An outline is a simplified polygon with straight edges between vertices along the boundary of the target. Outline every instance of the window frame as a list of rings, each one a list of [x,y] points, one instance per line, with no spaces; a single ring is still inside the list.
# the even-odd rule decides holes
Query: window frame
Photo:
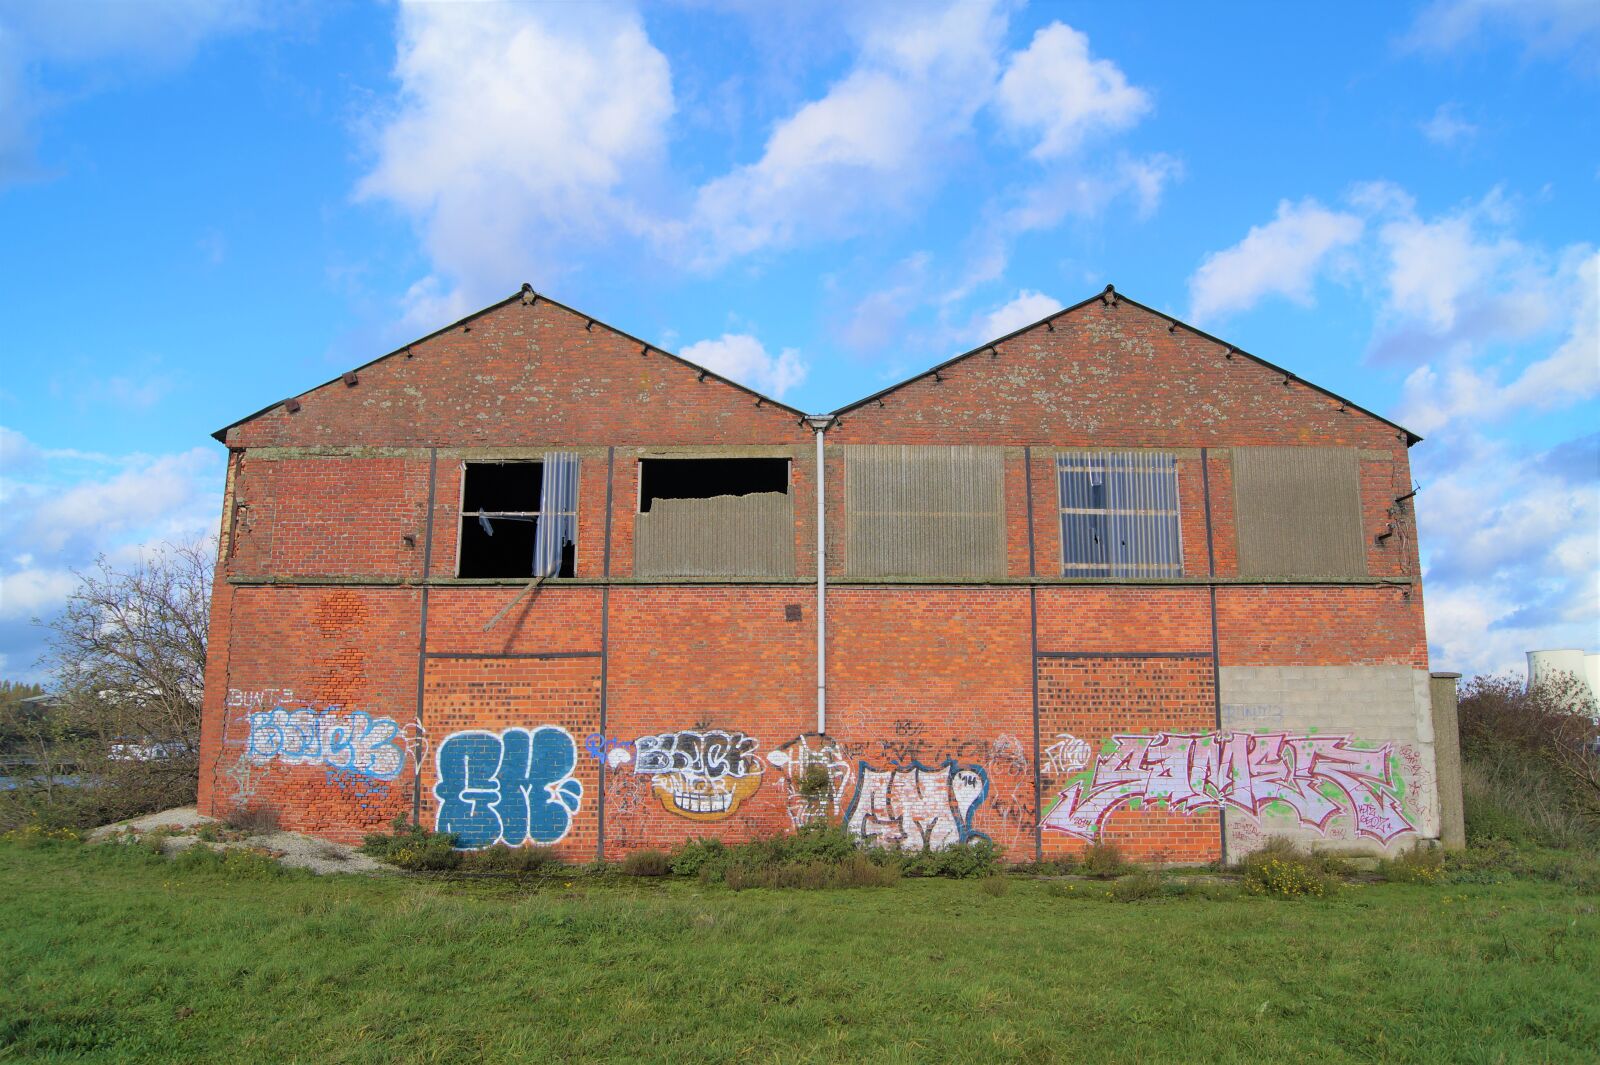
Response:
[[[531,580],[532,558],[529,576],[463,577],[461,573],[465,523],[470,519],[485,518],[533,518],[535,525],[535,543],[537,539],[538,522],[544,518],[545,512],[541,509],[514,511],[468,511],[465,507],[468,467],[475,465],[536,465],[540,467],[540,496],[542,500],[544,468],[547,464],[544,451],[536,457],[510,456],[503,458],[463,458],[459,460],[457,515],[453,577],[459,580],[489,580],[512,581]],[[574,490],[572,511],[550,512],[564,516],[571,515],[575,533],[578,522],[581,492]],[[573,577],[577,576],[577,539],[573,538]],[[573,579],[557,573],[545,579]],[[581,486],[581,471],[578,479]]]
[[[1132,448],[1071,448],[1054,451],[1054,477],[1056,485],[1056,521],[1059,573],[1063,578],[1087,580],[1166,580],[1186,577],[1183,532],[1183,498],[1177,453],[1170,449]],[[1140,519],[1171,520],[1172,561],[1118,561],[1112,558],[1111,535],[1120,522]],[[1170,506],[1147,507],[1111,506],[1108,476],[1114,472],[1165,481],[1167,472],[1154,464],[1147,469],[1112,470],[1112,462],[1133,460],[1170,461]],[[1099,516],[1103,519],[1103,543],[1106,556],[1104,562],[1069,560],[1068,515]],[[1068,504],[1064,474],[1070,473],[1095,473],[1092,464],[1097,464],[1107,496],[1104,507],[1087,507]],[[1162,503],[1163,487],[1158,484],[1146,492],[1149,502]],[[1065,468],[1073,459],[1083,464],[1082,470]],[[1086,572],[1093,568],[1104,572]]]

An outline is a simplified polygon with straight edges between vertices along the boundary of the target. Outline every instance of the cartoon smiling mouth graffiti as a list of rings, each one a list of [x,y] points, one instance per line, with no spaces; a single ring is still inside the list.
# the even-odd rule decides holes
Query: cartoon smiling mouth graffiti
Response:
[[[729,816],[736,811],[741,803],[758,789],[761,776],[754,774],[711,778],[698,774],[682,772],[656,774],[651,782],[653,790],[663,806],[671,812],[693,820],[714,820]]]

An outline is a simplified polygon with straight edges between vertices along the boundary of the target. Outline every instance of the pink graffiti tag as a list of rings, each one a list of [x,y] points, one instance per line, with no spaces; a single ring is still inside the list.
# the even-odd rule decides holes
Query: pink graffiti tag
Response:
[[[1365,750],[1349,747],[1349,736],[1302,736],[1219,732],[1186,734],[1116,735],[1114,750],[1098,756],[1090,772],[1061,793],[1060,801],[1043,821],[1043,827],[1093,839],[1113,810],[1135,800],[1164,802],[1168,810],[1184,814],[1227,806],[1258,816],[1269,803],[1283,803],[1295,812],[1301,823],[1321,832],[1337,814],[1351,814],[1355,833],[1385,842],[1415,828],[1401,808],[1390,767],[1391,743]]]

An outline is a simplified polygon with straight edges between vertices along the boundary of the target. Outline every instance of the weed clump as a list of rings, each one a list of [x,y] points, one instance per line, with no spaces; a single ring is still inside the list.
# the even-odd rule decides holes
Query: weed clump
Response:
[[[176,868],[215,875],[229,879],[251,880],[279,878],[290,875],[290,871],[280,864],[273,853],[261,848],[247,847],[234,847],[219,849],[203,845],[197,845],[180,852],[172,861]]]
[[[1112,900],[1119,902],[1140,902],[1161,897],[1167,893],[1167,880],[1158,873],[1147,870],[1141,870],[1119,878],[1111,887]]]
[[[1088,875],[1105,878],[1119,876],[1128,871],[1131,867],[1117,844],[1110,842],[1096,842],[1088,845],[1083,853],[1082,862],[1084,870]]]
[[[1385,858],[1378,863],[1377,874],[1387,882],[1431,885],[1439,883],[1445,872],[1443,853],[1439,848],[1418,843],[1394,858]]]
[[[464,871],[499,873],[534,873],[543,871],[559,862],[548,848],[536,846],[511,847],[503,843],[498,843],[476,851],[458,852],[460,856],[459,868]]]
[[[621,865],[621,872],[626,875],[637,877],[657,877],[669,875],[673,870],[671,857],[663,851],[651,849],[632,852],[626,856]]]
[[[1324,857],[1302,851],[1293,841],[1283,837],[1270,837],[1263,847],[1247,856],[1240,864],[1245,892],[1250,894],[1282,898],[1323,897],[1337,891],[1337,879],[1328,869]]]
[[[898,867],[874,863],[864,854],[857,854],[840,862],[814,861],[792,861],[762,867],[730,866],[724,873],[724,884],[735,891],[753,888],[799,889],[854,888],[891,886],[900,880]]]
[[[989,897],[1000,898],[1008,894],[1011,886],[1010,878],[1001,872],[980,878],[978,882],[980,891]]]

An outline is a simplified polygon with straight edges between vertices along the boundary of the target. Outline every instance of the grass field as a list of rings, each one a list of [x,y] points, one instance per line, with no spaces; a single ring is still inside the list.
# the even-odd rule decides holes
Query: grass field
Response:
[[[1435,886],[1379,884],[1348,888],[1329,900],[1167,899],[1132,904],[1064,897],[1061,884],[1016,878],[1002,894],[973,881],[907,880],[893,887],[837,891],[731,891],[687,881],[504,880],[454,881],[289,875],[254,864],[187,866],[133,847],[0,843],[0,1060],[55,1061],[832,1061],[1307,1061],[1594,1062],[1600,1053],[1600,921],[1595,898],[1549,882]]]

